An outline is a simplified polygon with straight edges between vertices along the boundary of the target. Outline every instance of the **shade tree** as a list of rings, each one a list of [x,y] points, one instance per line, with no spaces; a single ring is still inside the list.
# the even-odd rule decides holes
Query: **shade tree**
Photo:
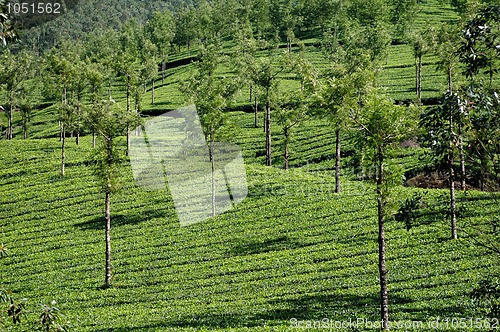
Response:
[[[150,20],[145,25],[146,34],[151,41],[156,47],[160,56],[161,63],[162,83],[164,85],[164,73],[166,69],[166,62],[171,45],[175,37],[176,31],[176,23],[173,15],[170,11],[166,10],[162,12],[155,12]],[[150,55],[154,54],[150,49]]]
[[[92,164],[93,170],[100,183],[101,190],[104,195],[105,235],[105,270],[104,287],[110,287],[112,279],[111,252],[111,195],[115,192],[120,189],[122,174],[120,165],[124,159],[125,152],[122,146],[120,146],[117,139],[128,131],[129,127],[134,126],[138,124],[138,117],[133,113],[125,111],[120,105],[112,101],[99,101],[89,115],[93,115],[87,121],[92,123],[99,138],[99,143],[92,156]]]
[[[34,75],[33,68],[33,57],[27,52],[23,51],[18,54],[14,54],[9,51],[5,51],[1,56],[0,69],[0,89],[3,87],[6,96],[7,104],[7,127],[6,138],[10,141],[13,137],[13,115],[17,105],[17,101],[21,96],[22,92],[26,91],[23,85],[26,81]]]
[[[283,134],[283,158],[284,162],[283,167],[285,169],[289,169],[290,144],[291,144],[292,140],[293,129],[299,125],[303,121],[307,118],[308,104],[303,92],[299,90],[285,93],[279,91],[275,91],[272,97],[274,107],[276,115],[277,124],[281,127]]]
[[[116,51],[120,49],[120,42],[118,32],[113,30],[109,30],[107,31],[91,33],[87,38],[85,44],[85,54],[84,56],[87,61],[96,65],[96,67],[104,79],[103,84],[107,82],[107,93],[109,98],[113,97],[111,87],[115,79],[117,74],[116,70],[118,69],[117,62],[118,59]],[[95,90],[91,83],[91,91]]]
[[[416,96],[419,103],[421,101],[422,83],[422,77],[423,57],[427,54],[433,49],[435,32],[430,24],[424,31],[415,30],[408,32],[407,37],[408,42],[412,47],[414,57],[415,65],[415,86]]]
[[[189,100],[195,104],[208,147],[209,155],[211,166],[211,196],[212,218],[216,213],[215,153],[216,149],[215,145],[216,141],[228,135],[230,126],[224,110],[235,91],[236,85],[230,84],[226,79],[216,76],[216,69],[223,60],[220,51],[216,46],[211,44],[206,48],[202,47],[200,59],[195,65],[196,69],[195,73],[184,83],[182,90]]]
[[[444,23],[438,31],[437,29],[435,43],[432,52],[438,56],[437,69],[445,73],[447,78],[447,86],[449,92],[453,92],[453,81],[457,71],[459,64],[460,32],[458,27],[449,23]]]
[[[472,167],[479,170],[479,186],[481,190],[496,188],[500,188],[500,96],[498,92],[490,90],[484,87],[474,87],[466,90],[467,105],[468,121],[469,126],[468,131],[468,142],[466,150]]]
[[[500,56],[500,5],[488,4],[484,4],[479,7],[464,24],[462,36],[462,41],[460,49],[460,58],[465,67],[464,72],[467,78],[474,82],[477,75],[484,68],[489,76],[489,87],[493,89],[493,79],[494,75],[498,70],[498,64]]]
[[[315,95],[315,102],[319,109],[316,114],[327,119],[335,132],[335,169],[336,187],[335,192],[340,192],[340,172],[341,150],[341,132],[349,127],[353,116],[357,113],[365,95],[367,87],[371,84],[370,73],[366,70],[352,72],[348,72],[344,67],[338,66],[328,72],[318,91]]]
[[[288,55],[281,54],[276,56],[273,50],[267,57],[254,58],[252,62],[247,63],[255,84],[263,91],[264,95],[266,112],[265,116],[264,127],[266,139],[265,149],[266,153],[266,166],[272,166],[271,119],[271,103],[272,105],[271,96],[272,90],[276,87],[279,81],[279,75],[285,71],[291,69]]]
[[[398,106],[381,94],[372,92],[364,98],[364,107],[352,117],[353,121],[358,128],[358,137],[359,143],[370,156],[369,160],[375,171],[374,178],[376,186],[378,232],[378,261],[380,292],[380,322],[383,330],[389,330],[389,305],[388,282],[387,276],[385,223],[392,213],[391,204],[392,188],[402,181],[402,174],[396,170],[387,167],[387,160],[394,149],[396,143],[413,136],[415,127],[415,112],[408,107]]]
[[[19,38],[19,32],[16,28],[12,18],[8,9],[8,0],[0,0],[0,45],[5,46],[9,43],[14,41]]]
[[[423,131],[420,138],[423,146],[429,147],[434,154],[438,165],[448,173],[448,180],[450,203],[449,213],[451,224],[451,235],[452,239],[457,239],[457,223],[456,210],[455,187],[456,174],[454,164],[456,159],[458,146],[457,127],[459,122],[463,122],[464,117],[467,111],[467,102],[456,93],[451,93],[447,92],[443,96],[439,105],[430,108],[421,114],[420,119],[420,126]]]
[[[196,15],[194,7],[189,5],[185,5],[177,10],[174,14],[175,20],[175,26],[176,30],[173,42],[178,48],[179,53],[182,46],[186,47],[188,52],[188,56],[191,56],[191,46],[196,37]]]
[[[74,78],[78,69],[74,65],[73,60],[77,57],[75,49],[71,47],[70,43],[66,43],[59,49],[54,48],[45,54],[43,59],[45,91],[56,100],[56,108],[58,112],[60,134],[59,138],[61,142],[61,174],[65,175],[65,154],[66,134],[73,124],[75,107],[69,104],[69,98]]]

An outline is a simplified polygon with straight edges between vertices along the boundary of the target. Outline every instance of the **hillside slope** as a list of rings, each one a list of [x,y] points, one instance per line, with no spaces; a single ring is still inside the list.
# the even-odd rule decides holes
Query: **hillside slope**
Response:
[[[123,164],[124,178],[123,189],[112,198],[112,237],[114,288],[101,290],[104,276],[104,243],[103,198],[85,159],[91,149],[89,139],[85,138],[79,147],[69,143],[67,177],[58,177],[59,144],[56,139],[0,142],[0,227],[3,241],[10,249],[10,255],[2,259],[0,273],[3,286],[11,289],[17,297],[30,300],[27,320],[36,321],[37,304],[56,300],[76,331],[152,331],[205,329],[250,330],[286,330],[298,320],[326,318],[339,321],[360,318],[375,322],[378,316],[378,290],[376,204],[373,187],[362,182],[343,180],[343,193],[335,195],[331,161],[287,171],[261,166],[252,157],[261,129],[250,130],[243,123],[251,124],[251,114],[234,113],[244,126],[240,142],[246,156],[249,194],[245,201],[232,210],[211,220],[184,228],[179,226],[168,191],[148,192],[134,185],[129,165]],[[449,241],[449,227],[446,218],[429,213],[408,231],[402,223],[389,221],[387,233],[390,304],[391,320],[431,321],[439,317],[475,317],[476,313],[468,295],[479,279],[497,265],[496,257],[475,246],[462,232],[458,241]],[[462,227],[500,213],[500,208],[486,193],[470,192],[470,213],[459,222]],[[441,190],[415,190],[399,188],[399,199],[418,191],[431,203],[440,200]],[[311,134],[299,140],[310,148],[296,154],[299,159],[324,148]]]

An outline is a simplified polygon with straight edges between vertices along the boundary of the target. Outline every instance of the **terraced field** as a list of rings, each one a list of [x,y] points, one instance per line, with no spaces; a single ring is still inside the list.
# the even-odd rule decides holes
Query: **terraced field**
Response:
[[[14,141],[0,140],[0,241],[9,247],[9,255],[0,259],[0,286],[11,290],[16,299],[26,298],[28,302],[22,325],[8,328],[13,331],[32,331],[39,314],[39,305],[55,300],[75,331],[178,331],[211,330],[242,331],[283,331],[314,322],[361,322],[334,330],[378,330],[362,322],[376,322],[379,318],[379,295],[376,200],[373,185],[359,180],[351,157],[357,148],[347,132],[342,138],[342,193],[335,194],[334,155],[334,133],[326,120],[310,118],[293,131],[290,153],[290,171],[282,170],[283,136],[277,125],[273,127],[273,167],[264,167],[264,131],[253,126],[253,114],[240,111],[247,103],[247,91],[242,91],[228,114],[239,130],[232,140],[242,148],[248,178],[248,197],[233,209],[210,220],[187,227],[180,227],[169,190],[147,191],[134,184],[130,162],[122,163],[121,190],[112,196],[112,240],[113,288],[104,289],[104,197],[88,163],[92,150],[90,136],[84,136],[78,146],[68,137],[66,177],[59,176],[60,148],[56,110],[46,104],[33,112],[29,140],[22,140],[21,126],[15,126]],[[398,186],[394,195],[396,205],[415,194],[422,195],[426,205],[408,230],[406,223],[390,220],[387,224],[387,257],[391,321],[422,322],[408,330],[434,330],[426,324],[449,318],[448,330],[478,330],[450,324],[455,319],[484,318],[470,298],[470,293],[484,275],[498,270],[498,256],[477,245],[468,234],[500,215],[499,194],[475,191],[459,192],[459,239],[452,242],[443,198],[448,193],[444,190],[420,189]],[[377,79],[394,100],[411,100],[415,97],[413,57],[409,44],[393,44]],[[177,108],[187,100],[179,90],[179,82],[189,76],[193,66],[185,65],[168,70],[164,84],[157,80],[156,103],[151,106],[149,90],[143,97],[144,112],[150,116]],[[415,20],[418,27],[455,19],[454,11],[437,0],[427,0]],[[446,78],[434,69],[436,57],[424,56],[423,99],[440,96]],[[400,166],[409,174],[414,174],[428,163],[423,148],[404,148],[387,164]],[[307,58],[321,69],[329,65],[318,47],[318,39],[310,39],[307,48]],[[117,81],[113,87],[113,98],[119,103],[124,103],[123,83]],[[15,114],[15,123],[20,124],[19,114]],[[187,57],[183,52],[172,59]]]
[[[85,165],[86,157],[91,151],[89,138],[85,137],[80,146],[69,143],[67,177],[58,177],[59,145],[56,139],[1,141],[0,206],[2,240],[10,249],[10,255],[2,259],[1,283],[19,296],[29,299],[27,320],[35,321],[38,304],[56,300],[76,331],[150,331],[212,329],[241,330],[287,330],[300,320],[325,318],[341,321],[360,318],[376,322],[378,315],[378,290],[376,204],[372,186],[363,182],[344,179],[342,193],[335,195],[331,160],[326,159],[332,148],[327,124],[315,119],[297,131],[293,162],[298,165],[307,160],[325,160],[289,170],[264,167],[255,153],[262,145],[263,129],[251,129],[253,114],[234,112],[242,128],[238,141],[244,150],[249,184],[249,197],[234,209],[209,221],[183,228],[179,226],[168,191],[147,192],[134,185],[129,164],[123,164],[123,189],[112,198],[113,289],[101,289],[104,275],[104,247],[103,198],[89,168]],[[388,224],[388,259],[391,320],[429,321],[441,317],[475,317],[476,313],[468,294],[480,278],[496,266],[495,258],[476,246],[462,233],[459,241],[450,241],[447,219],[428,216],[408,231],[403,223],[393,221]],[[461,227],[485,218],[472,213],[476,209],[498,215],[500,208],[485,193],[471,192],[470,216],[460,221]],[[398,198],[421,192],[432,206],[441,194],[441,190],[419,190],[400,187]]]

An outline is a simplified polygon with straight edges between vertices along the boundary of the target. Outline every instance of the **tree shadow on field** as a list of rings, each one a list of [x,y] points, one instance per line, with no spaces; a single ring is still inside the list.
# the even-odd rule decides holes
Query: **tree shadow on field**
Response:
[[[123,213],[111,214],[111,223],[113,227],[118,226],[133,224],[137,224],[144,221],[155,218],[163,218],[168,215],[167,211],[163,210],[155,209],[149,209],[138,213]],[[75,226],[83,230],[100,230],[104,229],[105,225],[105,216],[103,215],[93,218],[88,221],[77,223],[76,222]]]
[[[378,303],[378,294],[372,294],[365,296],[349,294],[345,295],[335,294],[316,294],[312,295],[299,295],[295,298],[289,299],[274,299],[267,301],[264,307],[271,309],[265,311],[259,310],[250,305],[245,308],[238,307],[233,310],[228,310],[224,313],[206,311],[200,314],[174,315],[170,317],[166,316],[164,320],[138,327],[131,327],[115,329],[104,329],[95,331],[136,331],[150,329],[166,328],[177,329],[184,328],[229,329],[234,328],[274,326],[279,325],[287,325],[291,327],[299,321],[314,321],[318,323],[325,318],[331,321],[356,322],[356,318],[363,318],[372,322],[378,321],[379,310]],[[393,297],[391,301],[408,302],[408,300],[403,298],[396,299]]]
[[[228,250],[227,254],[230,256],[249,255],[290,249],[302,247],[301,243],[294,239],[292,239],[287,236],[277,236],[279,237],[265,239],[251,240],[242,240]]]

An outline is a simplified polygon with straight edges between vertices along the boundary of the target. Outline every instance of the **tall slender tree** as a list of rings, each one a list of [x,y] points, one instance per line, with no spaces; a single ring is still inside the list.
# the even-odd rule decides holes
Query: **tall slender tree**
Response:
[[[353,121],[358,125],[361,134],[359,137],[361,145],[369,148],[369,153],[372,157],[372,164],[375,169],[375,174],[377,205],[378,233],[378,259],[380,290],[380,310],[382,329],[389,330],[389,303],[386,257],[385,223],[391,212],[388,207],[391,195],[391,187],[396,182],[397,174],[392,170],[387,169],[386,165],[388,156],[394,145],[407,137],[411,137],[414,126],[414,112],[409,112],[407,107],[393,105],[392,101],[379,94],[370,94],[365,101],[365,105],[360,113],[353,117]]]
[[[491,3],[493,4],[482,4],[471,16],[464,25],[462,36],[462,43],[460,49],[460,57],[465,66],[464,73],[470,80],[474,82],[475,77],[482,69],[486,69],[489,76],[489,87],[493,89],[494,75],[498,70],[498,63],[500,56],[500,49],[498,45],[500,45],[500,5]]]
[[[2,82],[6,93],[8,102],[7,113],[8,120],[6,138],[10,141],[13,137],[13,114],[16,107],[16,101],[21,91],[23,91],[23,83],[32,76],[32,64],[33,60],[32,56],[25,52],[24,51],[15,55],[8,51],[6,51],[1,55],[0,70],[0,82]]]
[[[161,57],[161,64],[162,84],[164,84],[167,57],[172,43],[174,39],[176,30],[174,16],[170,11],[166,10],[162,12],[155,12],[152,17],[147,23],[145,27],[149,39],[153,42]],[[153,56],[153,51],[149,53]]]
[[[112,101],[100,102],[96,104],[97,108],[93,111],[98,115],[88,120],[94,123],[95,128],[99,138],[99,144],[93,156],[93,168],[96,175],[99,179],[101,183],[102,192],[104,193],[105,223],[105,280],[104,287],[110,287],[112,279],[111,250],[111,195],[120,188],[120,165],[124,157],[124,152],[117,142],[117,137],[124,135],[129,127],[138,124],[138,118],[132,113],[126,112],[120,107]]]
[[[466,111],[466,102],[456,93],[451,93],[447,92],[443,97],[440,105],[429,109],[421,115],[420,122],[420,126],[425,129],[422,138],[423,145],[431,148],[434,152],[437,159],[437,163],[447,170],[449,177],[448,181],[450,194],[450,206],[451,236],[453,240],[457,238],[455,187],[455,170],[454,165],[458,143],[456,132],[457,124],[462,119],[462,113]]]
[[[293,66],[288,55],[283,55],[275,56],[272,50],[269,55],[269,56],[261,58],[250,58],[253,60],[247,62],[248,68],[255,83],[264,93],[266,111],[264,125],[266,140],[265,148],[266,152],[266,166],[272,166],[271,119],[271,93],[278,83],[280,74],[286,71],[292,71]]]
[[[416,31],[416,30],[409,32],[407,38],[412,47],[415,63],[415,89],[418,102],[421,102],[422,81],[423,56],[430,52],[432,48],[434,33],[431,26],[424,31]]]
[[[304,120],[307,118],[307,103],[305,102],[306,98],[302,91],[296,91],[292,93],[283,93],[277,92],[273,97],[273,103],[275,106],[277,121],[283,132],[283,151],[284,169],[289,169],[290,146],[291,142],[293,129]]]
[[[61,174],[65,175],[65,163],[66,157],[65,153],[66,141],[66,134],[69,128],[72,124],[74,108],[69,103],[69,97],[71,85],[73,82],[76,68],[72,62],[75,57],[74,50],[67,42],[59,50],[54,48],[44,57],[44,69],[48,75],[45,80],[45,83],[49,89],[53,89],[59,100],[57,109],[59,113],[60,134],[61,148]]]
[[[196,72],[186,83],[183,90],[190,100],[195,103],[208,147],[211,166],[211,187],[212,209],[212,217],[216,214],[215,151],[215,146],[216,140],[227,134],[228,124],[227,118],[223,111],[227,104],[227,102],[235,92],[235,87],[221,78],[216,76],[215,72],[219,64],[223,61],[219,50],[213,45],[209,45],[206,49],[202,46],[200,60],[196,64]]]

